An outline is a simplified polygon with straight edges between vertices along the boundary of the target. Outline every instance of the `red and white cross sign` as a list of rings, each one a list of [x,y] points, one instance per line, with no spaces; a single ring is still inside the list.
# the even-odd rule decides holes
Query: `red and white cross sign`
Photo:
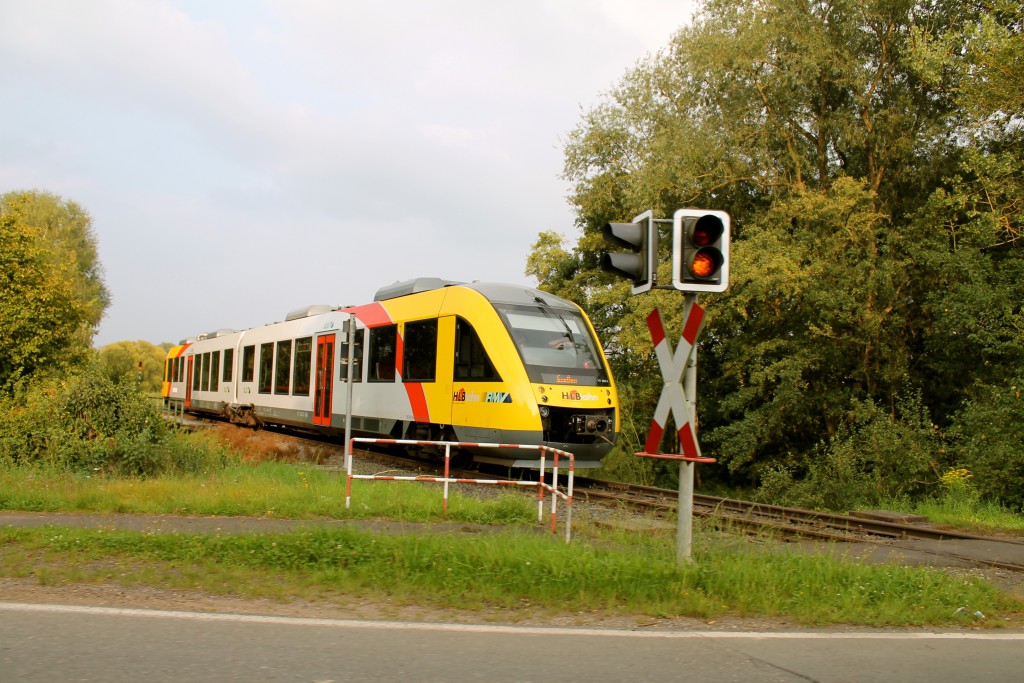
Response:
[[[645,452],[640,455],[656,458],[669,415],[674,414],[682,452],[682,460],[703,460],[696,437],[694,420],[682,381],[683,375],[693,353],[695,341],[703,324],[705,311],[695,300],[684,315],[682,339],[673,353],[666,335],[660,311],[656,308],[652,311],[647,320],[664,383],[645,446]]]

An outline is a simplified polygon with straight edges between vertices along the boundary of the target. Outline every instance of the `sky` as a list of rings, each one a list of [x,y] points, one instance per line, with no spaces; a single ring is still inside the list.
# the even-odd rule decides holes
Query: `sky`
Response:
[[[562,174],[565,142],[582,117],[640,61],[662,49],[694,13],[694,0],[88,0],[0,0],[0,192],[41,189],[78,203],[91,215],[111,302],[94,341],[97,348],[120,339],[171,342],[221,328],[243,329],[281,320],[288,311],[314,304],[352,305],[370,302],[378,287],[417,277],[536,285],[523,271],[537,234],[553,229],[574,244],[579,234]]]

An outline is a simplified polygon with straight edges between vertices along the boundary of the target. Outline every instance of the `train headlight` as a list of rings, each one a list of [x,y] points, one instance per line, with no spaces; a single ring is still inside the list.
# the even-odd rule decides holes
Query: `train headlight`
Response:
[[[546,406],[539,406],[539,413],[542,418],[547,418],[550,414],[550,408]]]

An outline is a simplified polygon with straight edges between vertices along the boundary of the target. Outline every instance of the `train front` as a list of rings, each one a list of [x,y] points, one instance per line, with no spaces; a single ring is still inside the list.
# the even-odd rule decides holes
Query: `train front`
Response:
[[[602,458],[613,448],[619,428],[618,397],[608,364],[590,321],[577,305],[545,292],[519,289],[513,292],[485,292],[515,344],[529,382],[542,430],[541,441],[544,445],[571,452],[576,456],[576,467],[585,468],[600,467]]]

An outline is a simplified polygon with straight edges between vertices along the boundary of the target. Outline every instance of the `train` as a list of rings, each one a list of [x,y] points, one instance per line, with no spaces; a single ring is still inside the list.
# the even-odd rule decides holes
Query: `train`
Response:
[[[353,306],[312,305],[289,312],[282,321],[244,330],[222,329],[188,338],[171,348],[166,358],[162,395],[167,410],[221,418],[257,428],[268,425],[342,436],[348,419],[353,436],[426,442],[547,446],[574,453],[576,468],[598,468],[620,432],[620,411],[614,378],[588,315],[574,303],[531,287],[492,283],[464,283],[423,276],[379,288],[372,303]],[[527,468],[538,466],[539,452],[528,448],[461,448],[458,454],[480,462]],[[439,453],[428,445],[420,451]]]

